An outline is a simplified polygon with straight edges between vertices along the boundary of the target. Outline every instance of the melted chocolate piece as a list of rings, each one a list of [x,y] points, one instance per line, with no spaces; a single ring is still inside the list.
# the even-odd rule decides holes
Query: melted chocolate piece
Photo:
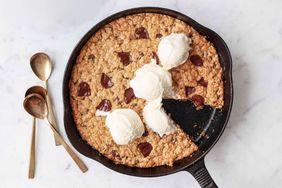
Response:
[[[192,33],[190,33],[186,35],[188,38],[192,38]]]
[[[93,60],[91,61],[95,60],[95,55],[94,54],[90,54],[88,57],[88,60]]]
[[[143,142],[143,143],[138,144],[138,146],[137,146],[140,151],[144,157],[147,157],[149,155],[153,148],[151,144],[147,142]]]
[[[130,53],[128,52],[118,52],[117,54],[124,66],[126,66],[130,64],[132,62]]]
[[[142,136],[146,137],[147,136],[149,135],[149,132],[146,130],[145,130]]]
[[[207,87],[208,86],[208,82],[204,80],[203,76],[201,79],[197,81],[198,84],[204,87]]]
[[[155,59],[157,64],[158,64],[159,66],[160,62],[159,58],[156,52],[152,52],[152,58]]]
[[[102,81],[100,81],[102,86],[107,89],[108,88],[110,88],[114,85],[112,81],[111,82],[111,78],[104,73],[102,73],[101,80]]]
[[[124,96],[124,100],[126,104],[130,103],[133,98],[135,98],[134,92],[132,88],[129,88],[125,90]]]
[[[103,99],[96,108],[96,109],[107,112],[111,110],[112,106],[110,101],[107,99]]]
[[[193,87],[185,86],[185,95],[187,96],[195,92],[195,88]]]
[[[115,159],[115,157],[119,157],[119,155],[117,151],[118,150],[113,150],[112,149],[111,154]]]
[[[171,144],[176,144],[177,142],[177,138],[174,137],[171,142],[173,143]]]
[[[135,30],[135,38],[138,39],[148,39],[149,37],[148,31],[145,29],[147,28],[141,27],[137,28]]]
[[[198,55],[193,55],[190,57],[190,61],[196,66],[203,66],[203,62],[202,58]]]
[[[159,33],[157,34],[156,34],[155,38],[162,38],[163,35]]]
[[[196,107],[203,106],[204,104],[204,98],[202,96],[198,95],[193,95],[191,98],[192,101]]]
[[[86,82],[82,82],[78,85],[77,94],[80,98],[81,97],[90,96],[91,94],[91,90],[89,84]]]

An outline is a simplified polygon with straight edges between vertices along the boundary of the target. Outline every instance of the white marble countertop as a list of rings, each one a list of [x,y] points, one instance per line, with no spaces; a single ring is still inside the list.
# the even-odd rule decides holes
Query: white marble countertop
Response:
[[[0,0],[0,101],[1,123],[0,188],[6,188],[15,187],[19,188],[46,187],[50,188],[61,187],[77,188],[86,187],[121,187],[125,188],[152,187],[200,187],[188,172],[181,172],[167,176],[155,178],[138,178],[120,174],[108,169],[97,162],[80,155],[90,169],[87,173],[82,174],[71,160],[62,147],[55,147],[53,138],[49,127],[45,126],[45,122],[40,121],[37,134],[37,159],[36,178],[32,180],[27,179],[28,159],[31,131],[31,119],[22,108],[23,94],[28,87],[35,84],[41,84],[32,73],[29,63],[29,59],[34,52],[45,51],[53,58],[55,66],[50,82],[50,91],[53,97],[61,131],[63,135],[67,140],[63,125],[62,80],[65,66],[72,50],[80,38],[95,24],[103,18],[118,11],[133,7],[144,6],[159,6],[177,10],[191,17],[220,34],[229,46],[233,59],[233,74],[235,95],[233,111],[227,128],[217,144],[206,157],[207,168],[214,179],[220,187],[236,188],[241,187],[271,188],[281,187],[282,183],[282,59],[282,0],[259,0],[255,1],[235,0],[200,0],[196,1],[188,0],[154,1],[138,0],[86,0],[82,3],[74,0],[24,0]]]

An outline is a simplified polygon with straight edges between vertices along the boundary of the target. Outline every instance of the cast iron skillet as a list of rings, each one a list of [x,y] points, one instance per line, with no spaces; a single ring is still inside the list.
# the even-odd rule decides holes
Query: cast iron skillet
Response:
[[[202,187],[217,187],[217,186],[209,174],[205,166],[204,159],[205,156],[218,140],[225,128],[229,118],[231,110],[233,97],[233,93],[231,69],[231,55],[224,41],[214,32],[198,23],[187,16],[172,10],[162,8],[146,7],[136,8],[123,11],[110,16],[97,24],[84,36],[74,49],[67,64],[64,77],[63,86],[64,112],[64,120],[66,132],[69,139],[72,144],[80,153],[101,163],[112,170],[129,175],[145,177],[153,177],[166,175],[185,170],[191,173],[196,179]],[[73,119],[70,101],[69,87],[68,85],[71,75],[72,68],[81,49],[91,36],[98,30],[106,24],[118,18],[137,13],[159,13],[168,15],[174,17],[183,21],[190,25],[201,34],[207,37],[208,40],[213,43],[218,53],[222,68],[223,68],[224,92],[224,99],[225,103],[223,109],[216,109],[206,106],[201,110],[196,110],[193,104],[187,100],[187,102],[171,100],[163,100],[165,110],[172,114],[172,118],[189,134],[199,147],[199,151],[195,153],[191,156],[175,162],[173,167],[164,166],[149,168],[134,168],[123,165],[117,165],[102,155],[86,143],[81,137],[77,130]]]

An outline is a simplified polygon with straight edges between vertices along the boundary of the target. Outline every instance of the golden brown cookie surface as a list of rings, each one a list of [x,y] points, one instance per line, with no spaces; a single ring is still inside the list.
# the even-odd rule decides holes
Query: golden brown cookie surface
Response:
[[[130,108],[137,112],[142,120],[142,110],[145,105],[145,100],[133,97],[129,87],[129,83],[137,69],[150,62],[151,58],[156,58],[157,47],[162,37],[174,33],[185,33],[192,38],[192,46],[188,60],[183,64],[171,70],[172,77],[174,82],[174,88],[181,99],[190,99],[196,104],[200,105],[204,104],[219,108],[223,107],[223,92],[222,71],[216,51],[213,45],[191,27],[183,22],[174,18],[165,15],[150,13],[132,15],[118,19],[106,25],[92,36],[81,51],[73,68],[71,79],[69,84],[71,92],[71,102],[75,123],[83,139],[87,141],[91,146],[107,157],[111,159],[116,163],[124,164],[130,166],[144,167],[144,168],[163,165],[173,165],[174,161],[178,160],[191,155],[198,148],[185,133],[179,128],[172,134],[161,137],[148,128],[147,133],[127,145],[121,146],[115,144],[108,130],[105,126],[105,117],[95,117],[96,109],[107,111],[119,108]]]

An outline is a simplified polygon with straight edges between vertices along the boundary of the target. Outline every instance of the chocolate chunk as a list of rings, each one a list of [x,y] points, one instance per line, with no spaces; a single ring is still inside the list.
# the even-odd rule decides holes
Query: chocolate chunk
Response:
[[[171,140],[172,144],[176,144],[177,142],[177,138],[173,137],[172,142]]]
[[[104,73],[102,73],[101,80],[102,81],[100,81],[102,86],[107,89],[108,88],[110,88],[114,85],[112,81],[111,82],[111,78]]]
[[[130,64],[132,62],[130,53],[128,52],[118,52],[117,54],[119,57],[124,66],[126,66]]]
[[[163,35],[159,33],[157,33],[155,37],[156,38],[162,38]]]
[[[143,142],[143,143],[138,144],[138,146],[137,146],[140,151],[144,157],[147,157],[149,155],[153,148],[151,144],[147,142]]]
[[[186,35],[188,38],[192,38],[192,33],[190,33]]]
[[[152,52],[152,58],[155,59],[157,64],[158,64],[159,66],[160,62],[159,58],[156,52]]]
[[[147,28],[141,27],[137,28],[135,30],[135,38],[138,39],[148,39],[149,37],[148,31],[145,29]]]
[[[106,99],[103,99],[96,108],[96,109],[107,112],[111,110],[112,106],[110,101]]]
[[[77,94],[79,97],[90,96],[91,94],[91,90],[89,84],[86,82],[82,82],[78,85]]]
[[[209,82],[205,81],[203,77],[201,79],[197,81],[198,84],[204,87],[207,87],[208,83]]]
[[[147,136],[149,135],[149,132],[146,130],[145,130],[142,136],[146,137]]]
[[[132,88],[129,88],[125,90],[124,95],[124,100],[126,104],[130,103],[133,98],[135,98],[134,92]]]
[[[203,62],[202,58],[198,55],[193,55],[190,57],[190,61],[196,66],[203,66]]]
[[[117,151],[118,150],[113,150],[112,149],[111,154],[115,159],[115,157],[119,157],[119,155]]]
[[[185,87],[185,95],[187,96],[195,92],[195,88],[194,87],[186,86]]]
[[[153,51],[152,54],[152,58],[155,59],[158,57],[156,52]]]
[[[193,95],[191,98],[192,101],[196,107],[198,107],[204,105],[204,98],[202,96],[198,95]]]
[[[90,54],[89,56],[88,54],[88,60],[92,60],[92,62],[95,58],[94,54]]]

